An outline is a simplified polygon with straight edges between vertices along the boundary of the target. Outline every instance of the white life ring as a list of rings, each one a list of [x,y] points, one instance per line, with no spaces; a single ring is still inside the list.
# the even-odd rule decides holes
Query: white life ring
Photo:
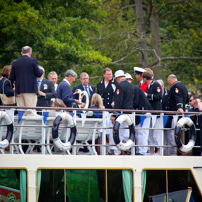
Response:
[[[9,146],[13,136],[13,123],[10,117],[6,112],[2,111],[0,111],[0,119],[4,119],[6,123],[7,127],[7,133],[6,138],[2,141],[0,141],[0,149],[4,149],[8,147]]]
[[[177,123],[177,126],[175,128],[175,139],[177,147],[181,152],[185,153],[190,151],[194,147],[196,139],[196,132],[195,125],[191,119],[187,117],[185,117],[181,118]],[[181,129],[185,124],[189,126],[190,128],[191,137],[188,143],[189,144],[184,145],[181,140],[180,136],[181,132]]]
[[[116,120],[113,127],[113,135],[114,141],[116,145],[119,149],[124,150],[124,151],[129,149],[134,145],[135,135],[135,128],[130,116],[126,114],[123,114],[119,116]],[[129,127],[130,135],[128,141],[125,143],[124,144],[121,140],[120,142],[119,133],[119,129],[122,122],[126,122],[127,123]]]
[[[73,93],[76,94],[78,93],[79,95],[79,99],[78,99],[81,103],[82,101],[83,96],[86,96],[86,100],[84,109],[87,109],[89,106],[89,96],[87,92],[85,91],[80,90],[82,89],[75,89],[77,90]],[[81,106],[79,105],[78,105],[79,107]]]
[[[52,136],[54,144],[56,147],[64,151],[67,150],[69,150],[75,142],[77,133],[77,130],[73,120],[73,118],[69,113],[65,112],[64,112],[59,115],[58,115],[54,121],[52,129]],[[58,134],[59,124],[60,126],[61,121],[66,121],[68,126],[70,127],[70,135],[69,140],[65,143],[62,142],[59,137]]]

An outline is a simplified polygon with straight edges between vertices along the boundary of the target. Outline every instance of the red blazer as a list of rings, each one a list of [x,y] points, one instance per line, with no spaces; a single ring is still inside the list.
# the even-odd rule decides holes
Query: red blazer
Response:
[[[147,92],[146,91],[148,85],[143,82],[140,86],[140,84],[137,86],[141,89],[142,89],[143,92]]]

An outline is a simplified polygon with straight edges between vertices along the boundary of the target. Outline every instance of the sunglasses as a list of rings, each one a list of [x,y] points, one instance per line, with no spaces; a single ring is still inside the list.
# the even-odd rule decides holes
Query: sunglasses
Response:
[[[190,100],[190,102],[192,101],[194,100]]]

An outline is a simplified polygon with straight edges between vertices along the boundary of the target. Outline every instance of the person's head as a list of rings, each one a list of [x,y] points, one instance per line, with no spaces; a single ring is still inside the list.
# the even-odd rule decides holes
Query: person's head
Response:
[[[11,65],[7,65],[3,67],[1,74],[3,77],[9,78],[11,70]]]
[[[138,67],[134,67],[134,71],[135,77],[138,82],[140,82],[144,79],[143,78],[142,76],[143,72],[145,72],[145,69]]]
[[[133,79],[132,76],[128,73],[125,74],[125,79],[130,83],[132,83]]]
[[[107,82],[111,81],[113,77],[112,72],[113,71],[109,68],[105,68],[103,71],[103,76],[106,82]]]
[[[40,67],[38,68],[43,70],[43,73],[41,77],[40,78],[36,78],[39,80],[43,78],[44,78],[45,73],[45,69],[41,66],[38,66]]]
[[[82,72],[80,76],[80,80],[82,84],[82,85],[87,86],[89,82],[89,76],[86,72]]]
[[[65,74],[65,78],[70,84],[74,82],[77,77],[77,73],[74,71],[70,69],[66,71]]]
[[[119,70],[115,72],[115,78],[118,83],[120,83],[124,78],[125,80],[125,75],[123,71],[124,70]]]
[[[177,81],[177,77],[173,74],[172,74],[168,76],[167,81],[170,86],[172,86],[174,82],[175,83]]]
[[[27,55],[31,56],[32,52],[32,48],[28,46],[24,46],[22,49],[21,54],[23,55]]]
[[[91,103],[91,107],[92,106],[98,105],[100,109],[104,109],[102,97],[98,94],[96,93],[94,93],[92,97]]]
[[[161,85],[162,91],[163,93],[164,91],[164,83],[162,79],[160,79],[156,81]]]
[[[195,95],[191,96],[191,97],[189,101],[189,103],[192,107],[197,108],[198,106],[198,100],[200,100],[200,96],[196,95]]]
[[[52,106],[53,107],[66,107],[66,106],[63,101],[63,100],[57,98],[53,101]]]
[[[48,80],[51,80],[55,86],[56,82],[57,83],[58,76],[56,72],[54,71],[50,71],[52,72],[49,72],[48,76]]]
[[[149,85],[152,81],[152,76],[150,72],[145,71],[144,73],[143,71],[142,78],[143,76],[143,81],[144,83]]]
[[[145,68],[145,71],[149,72],[152,76],[153,79],[154,75],[153,70],[149,68]]]

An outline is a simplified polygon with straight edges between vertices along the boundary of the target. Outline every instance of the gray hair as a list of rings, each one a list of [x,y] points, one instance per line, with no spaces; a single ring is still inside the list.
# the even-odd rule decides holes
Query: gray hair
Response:
[[[68,77],[70,75],[72,77],[78,78],[77,77],[77,73],[74,71],[70,69],[65,72],[65,77]]]
[[[80,75],[80,79],[82,79],[82,76],[88,76],[89,77],[88,73],[84,72],[83,71]]]
[[[158,79],[157,82],[162,86],[164,86],[164,81],[162,79]]]
[[[45,70],[42,66],[38,66],[40,70],[41,68],[43,70],[43,74],[45,74]]]
[[[32,52],[32,48],[28,46],[24,46],[22,49],[22,53],[25,54]]]
[[[48,78],[49,79],[51,74],[57,75],[58,76],[56,72],[55,71],[51,71],[50,73],[49,71]]]
[[[170,74],[167,79],[168,80],[169,79],[173,80],[177,80],[177,78],[174,74]]]

